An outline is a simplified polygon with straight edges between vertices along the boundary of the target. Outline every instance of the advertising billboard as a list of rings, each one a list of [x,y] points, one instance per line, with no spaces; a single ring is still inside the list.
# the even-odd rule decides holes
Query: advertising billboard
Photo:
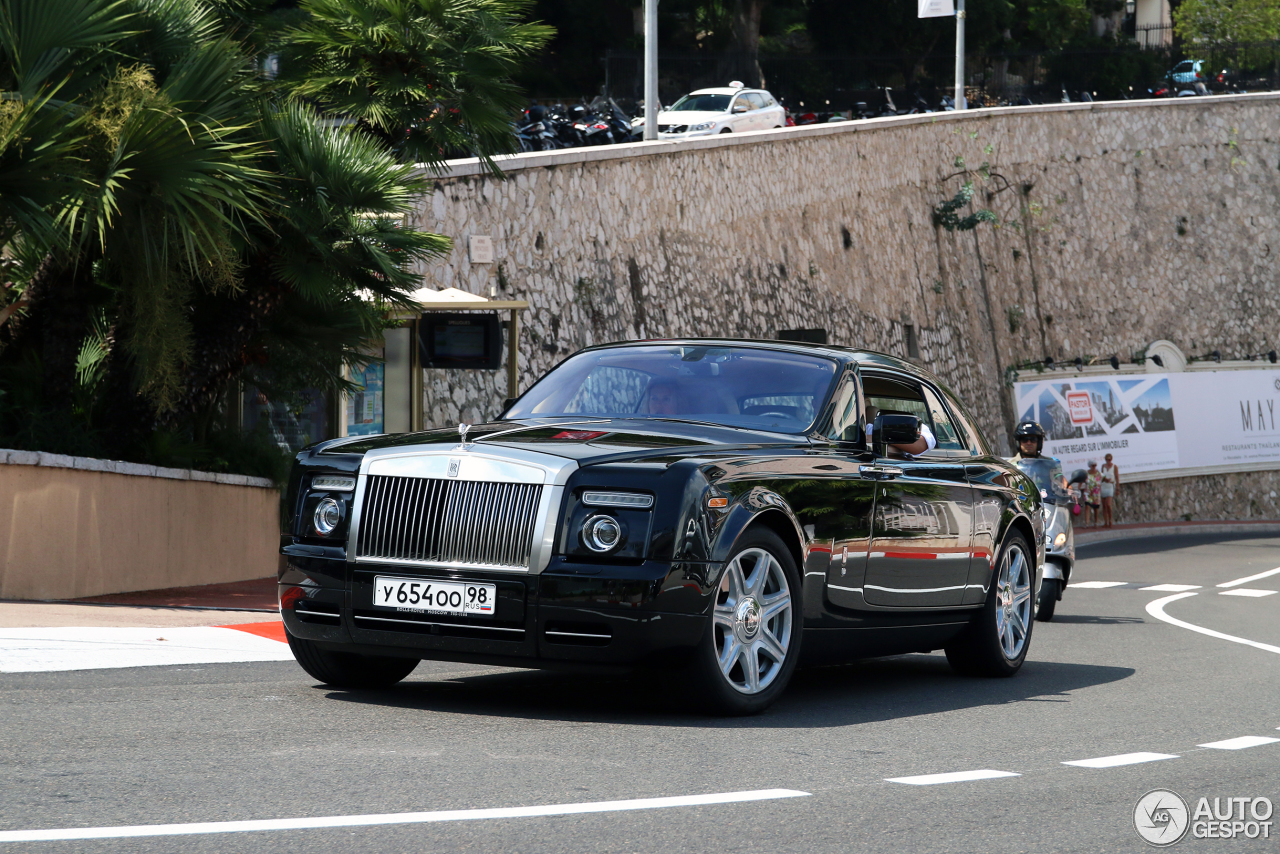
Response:
[[[1091,458],[1101,464],[1106,453],[1111,453],[1123,473],[1166,472],[1209,467],[1246,470],[1280,465],[1280,425],[1275,421],[1280,407],[1280,368],[1157,374],[1120,374],[1065,378],[1044,377],[1014,384],[1017,419],[1038,421],[1046,431],[1045,453],[1061,459],[1067,472],[1084,467]]]

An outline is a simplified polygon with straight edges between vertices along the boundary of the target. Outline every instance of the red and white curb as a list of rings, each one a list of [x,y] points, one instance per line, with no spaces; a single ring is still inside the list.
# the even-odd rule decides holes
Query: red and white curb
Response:
[[[120,627],[73,627],[0,629],[0,673],[44,672],[191,664],[231,663],[293,660],[280,621],[227,626],[152,628]]]

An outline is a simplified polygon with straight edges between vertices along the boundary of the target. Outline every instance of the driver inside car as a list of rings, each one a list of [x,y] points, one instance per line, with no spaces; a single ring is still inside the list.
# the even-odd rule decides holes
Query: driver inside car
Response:
[[[674,383],[662,381],[651,383],[645,408],[646,414],[672,416],[680,414],[677,390]]]
[[[890,456],[899,455],[907,459],[914,459],[930,450],[936,448],[937,442],[930,426],[920,419],[918,436],[915,442],[908,444],[891,444],[887,446]],[[881,413],[877,406],[868,404],[866,408],[867,413],[866,422],[866,440],[868,449],[873,447],[873,440],[874,420]]]

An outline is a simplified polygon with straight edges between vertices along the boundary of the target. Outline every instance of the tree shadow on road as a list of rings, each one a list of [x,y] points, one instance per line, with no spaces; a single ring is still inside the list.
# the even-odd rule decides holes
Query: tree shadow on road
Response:
[[[1045,701],[1069,702],[1071,692],[1128,678],[1136,672],[1133,668],[1029,660],[1014,679],[980,679],[957,676],[940,654],[921,654],[863,661],[847,665],[799,670],[782,698],[765,714],[748,718],[717,718],[692,712],[689,705],[663,674],[641,673],[631,676],[594,676],[538,671],[518,671],[415,679],[383,691],[345,691],[317,685],[330,699],[359,704],[501,718],[709,728],[815,728],[838,727],[981,707]]]

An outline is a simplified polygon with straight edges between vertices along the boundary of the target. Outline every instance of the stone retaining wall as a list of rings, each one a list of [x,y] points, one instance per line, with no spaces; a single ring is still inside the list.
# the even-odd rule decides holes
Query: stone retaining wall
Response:
[[[920,359],[971,405],[990,439],[1005,449],[1014,417],[1004,372],[1020,360],[1118,355],[1123,362],[1155,339],[1168,339],[1190,354],[1260,352],[1280,343],[1280,301],[1275,258],[1280,249],[1280,93],[1242,96],[1009,108],[884,119],[665,143],[522,155],[502,161],[506,178],[493,178],[472,161],[458,161],[419,205],[413,225],[451,235],[457,243],[446,261],[423,266],[427,285],[530,300],[520,345],[522,387],[565,356],[584,345],[627,338],[696,335],[774,337],[782,329],[825,328],[831,341],[909,356],[905,327],[914,328]],[[1186,488],[1165,480],[1137,490],[1121,504],[1125,519],[1240,516],[1275,508],[1256,497],[1280,488],[1280,474],[1262,471]],[[482,419],[498,410],[505,388],[502,372],[428,371],[424,400],[428,425]],[[976,183],[975,204],[995,211],[1000,223],[951,233],[933,223],[934,207],[955,195],[967,179]],[[471,234],[493,237],[497,263],[472,266],[465,251]],[[1230,484],[1230,499],[1214,494],[1217,483]]]

